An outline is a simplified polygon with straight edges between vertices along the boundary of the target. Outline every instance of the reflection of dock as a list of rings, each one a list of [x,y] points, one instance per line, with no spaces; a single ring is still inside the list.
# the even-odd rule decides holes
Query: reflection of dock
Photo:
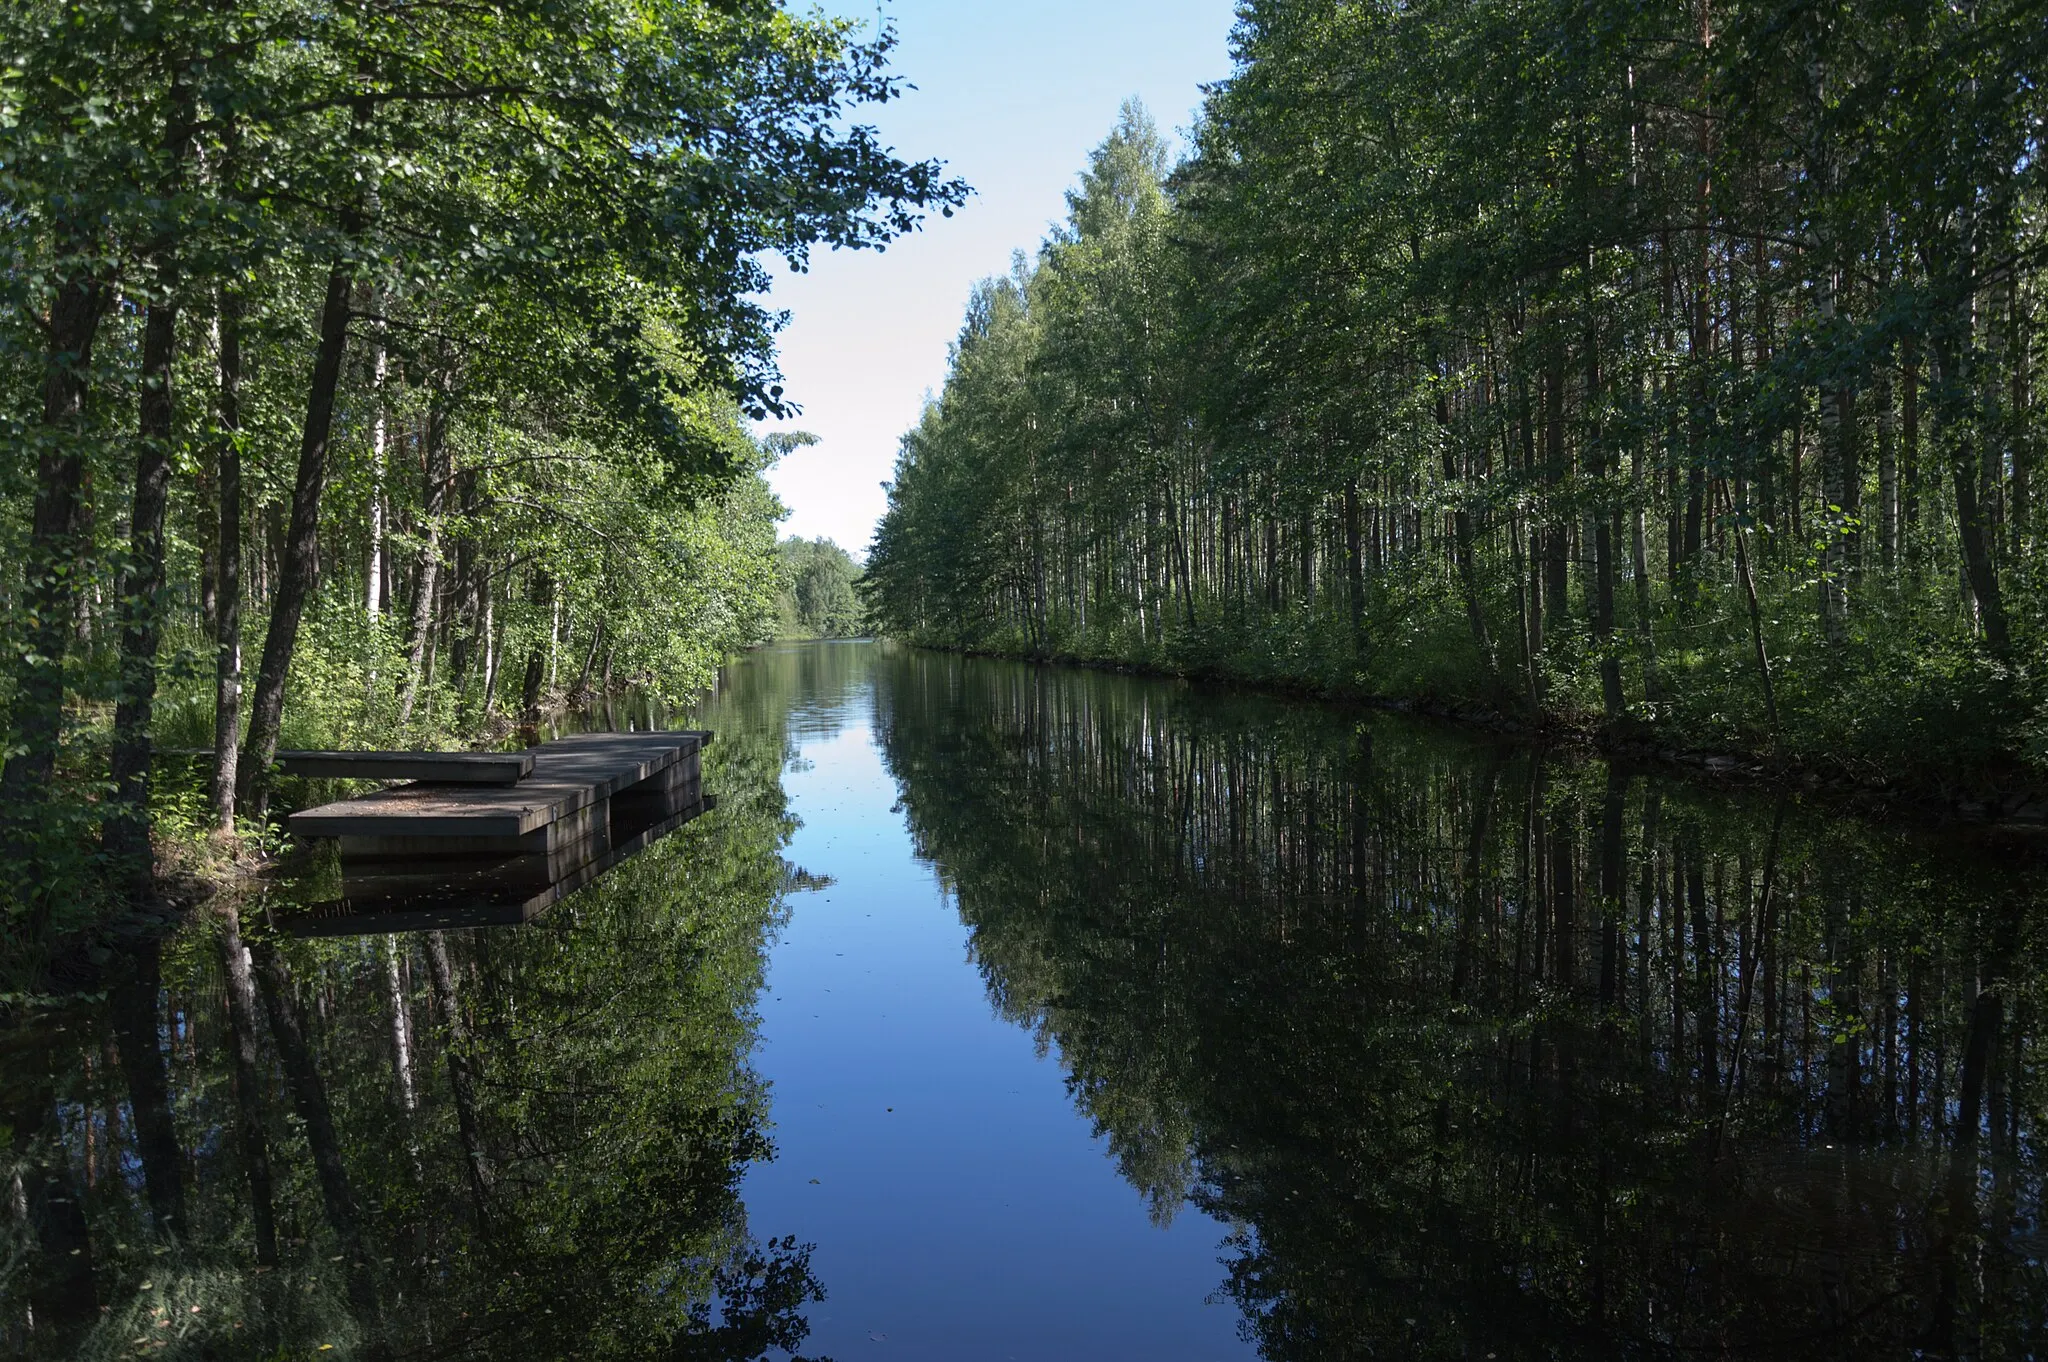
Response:
[[[529,750],[531,770],[514,784],[488,785],[425,780],[294,814],[288,825],[301,838],[334,838],[340,843],[342,896],[293,919],[290,928],[302,936],[522,924],[713,805],[701,791],[701,751],[712,735],[699,732],[585,734],[558,739]]]

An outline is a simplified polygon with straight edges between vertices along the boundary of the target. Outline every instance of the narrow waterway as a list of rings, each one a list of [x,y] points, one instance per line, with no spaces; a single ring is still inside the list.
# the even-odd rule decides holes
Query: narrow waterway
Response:
[[[863,642],[767,648],[736,663],[685,724],[717,730],[704,778],[719,806],[523,928],[300,940],[289,930],[302,892],[283,885],[236,901],[242,956],[221,913],[104,959],[82,995],[17,1014],[0,1041],[10,1207],[0,1214],[0,1341],[21,1357],[601,1357],[1189,1362],[1227,1358],[2034,1357],[2048,1338],[2041,1216],[2044,865],[2030,848],[1876,828],[1769,794],[1739,796],[1381,715],[1127,677],[940,656]]]
[[[1218,1359],[1256,1356],[1237,1334],[1238,1313],[1219,1293],[1218,1249],[1229,1229],[1175,1196],[1161,1201],[1122,1177],[1107,1128],[1078,1104],[1057,1037],[1001,1003],[997,982],[957,909],[943,866],[921,854],[888,762],[872,644],[824,644],[760,655],[732,679],[737,703],[758,686],[789,695],[791,757],[783,781],[801,823],[787,855],[822,883],[795,894],[770,962],[756,1066],[773,1084],[777,1160],[756,1166],[744,1187],[751,1221],[819,1245],[812,1263],[831,1295],[812,1311],[813,1349],[838,1359]]]

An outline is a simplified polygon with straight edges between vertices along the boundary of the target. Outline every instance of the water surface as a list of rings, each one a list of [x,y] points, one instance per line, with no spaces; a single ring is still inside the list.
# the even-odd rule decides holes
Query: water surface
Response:
[[[1873,828],[1770,795],[1740,797],[1384,716],[1156,682],[843,643],[783,646],[744,658],[687,723],[718,730],[704,784],[720,805],[524,928],[297,940],[284,888],[238,902],[242,958],[220,913],[106,962],[89,995],[19,1016],[0,1041],[11,1202],[0,1247],[1,1336],[21,1356],[1117,1359],[1440,1357],[2034,1357],[2048,1331],[2039,1239],[2043,868],[2029,850]]]

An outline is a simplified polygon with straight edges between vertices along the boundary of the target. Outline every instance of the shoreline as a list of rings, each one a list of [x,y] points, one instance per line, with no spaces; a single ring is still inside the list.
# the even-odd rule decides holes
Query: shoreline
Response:
[[[868,636],[862,638],[778,640],[767,646],[871,641],[895,643],[933,653],[1180,682],[1212,689],[1397,715],[1484,733],[1527,746],[1592,754],[1637,770],[1657,771],[1725,792],[1769,792],[1811,799],[1829,813],[1932,831],[1984,835],[2006,850],[2048,851],[2048,794],[2034,789],[1991,790],[1957,772],[1955,784],[1866,777],[1801,756],[1686,745],[1621,724],[1552,713],[1532,717],[1480,702],[1351,692],[1306,682],[1250,678],[1216,668],[1190,668],[1073,656],[1014,653]],[[55,1001],[92,991],[104,981],[106,968],[135,946],[176,933],[222,895],[245,889],[301,853],[301,848],[265,853],[239,835],[231,847],[215,833],[202,845],[180,840],[159,848],[157,871],[149,901],[130,904],[52,941],[30,991],[14,1000],[16,1006]],[[632,691],[616,685],[608,695],[565,696],[542,711],[541,724]],[[524,726],[498,714],[490,726],[468,734],[466,750],[487,750]]]
[[[1581,749],[1636,768],[1661,770],[1725,790],[1769,790],[1808,796],[1841,807],[1845,815],[1952,830],[1967,830],[2048,843],[2048,789],[2034,785],[2001,790],[1977,773],[1950,772],[1950,781],[1856,774],[1845,767],[1808,756],[1686,744],[1669,735],[1646,731],[1634,721],[1544,712],[1534,717],[1476,701],[1354,692],[1303,681],[1251,678],[1219,668],[1193,668],[1052,654],[1015,653],[892,639],[907,646],[933,652],[1043,666],[1061,666],[1202,685],[1336,706],[1351,706],[1482,730],[1537,747]]]
[[[154,849],[156,864],[146,899],[122,901],[103,916],[49,940],[42,960],[33,968],[27,989],[11,999],[0,998],[0,1019],[13,1007],[53,1003],[93,991],[104,983],[107,968],[129,950],[167,938],[195,921],[209,906],[224,895],[248,889],[304,853],[304,847],[289,843],[281,851],[265,851],[261,836],[239,831],[231,836],[215,830],[198,839],[157,840]],[[539,729],[568,714],[589,710],[633,691],[632,685],[620,683],[608,690],[558,696],[543,706],[535,723],[522,723],[501,713],[459,737],[459,744],[448,751],[495,751],[523,728]]]

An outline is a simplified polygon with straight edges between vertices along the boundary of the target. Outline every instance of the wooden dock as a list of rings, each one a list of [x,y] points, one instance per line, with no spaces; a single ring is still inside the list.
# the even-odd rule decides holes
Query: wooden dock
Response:
[[[314,778],[350,778],[419,781],[453,784],[513,785],[531,775],[535,759],[530,751],[497,753],[441,752],[357,752],[280,750],[274,762],[284,774]]]
[[[528,773],[512,784],[483,784],[430,778],[293,814],[287,825],[301,839],[333,838],[339,845],[342,897],[293,916],[287,928],[300,935],[337,935],[524,923],[711,807],[701,788],[701,753],[712,734],[690,732],[590,733],[557,739],[516,755],[529,760]]]
[[[700,752],[709,734],[694,732],[595,733],[559,738],[528,750],[530,773],[512,785],[455,785],[425,780],[296,813],[288,820],[289,830],[299,838],[339,838],[342,856],[554,853],[603,835],[615,801],[668,803],[679,807],[693,801],[701,789]]]
[[[450,784],[511,785],[527,777],[533,769],[531,752],[344,751],[324,750],[279,750],[271,763],[281,774],[311,778],[427,781]],[[189,760],[212,759],[212,748],[158,748],[156,757]]]

